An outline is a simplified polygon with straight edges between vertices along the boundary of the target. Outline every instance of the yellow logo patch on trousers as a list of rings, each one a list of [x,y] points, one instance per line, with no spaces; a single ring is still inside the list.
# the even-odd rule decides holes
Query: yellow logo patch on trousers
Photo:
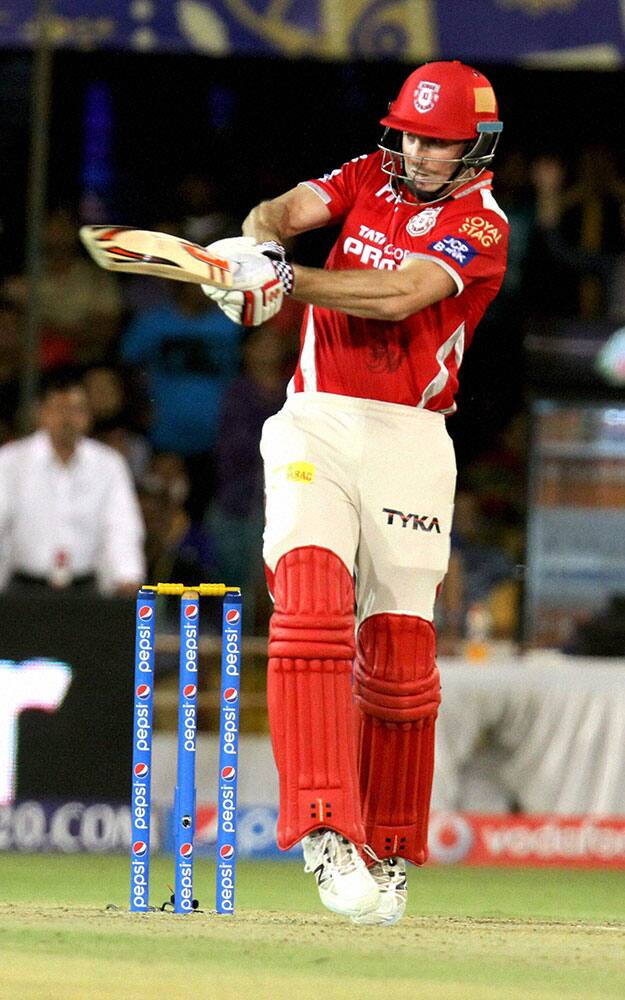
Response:
[[[291,462],[286,465],[286,477],[287,481],[303,483],[313,483],[315,475],[315,467],[312,463],[302,461],[298,462]]]

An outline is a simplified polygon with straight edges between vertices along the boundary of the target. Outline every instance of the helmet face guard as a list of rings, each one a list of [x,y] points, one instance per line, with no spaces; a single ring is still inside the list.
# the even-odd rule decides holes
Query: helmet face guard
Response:
[[[403,132],[390,127],[386,128],[378,145],[383,152],[382,171],[389,176],[396,194],[403,202],[424,201],[430,203],[448,197],[468,180],[479,175],[492,162],[503,126],[500,121],[477,122],[477,138],[466,140],[465,151],[461,157],[455,158],[428,157],[424,155],[419,155],[419,160],[426,164],[430,160],[438,165],[447,164],[453,168],[449,178],[433,191],[424,190],[418,182],[432,182],[431,175],[419,174],[417,169],[408,174],[402,147]]]

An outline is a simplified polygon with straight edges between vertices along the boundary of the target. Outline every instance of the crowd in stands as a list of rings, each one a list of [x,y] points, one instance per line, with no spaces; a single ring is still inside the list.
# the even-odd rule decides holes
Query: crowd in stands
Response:
[[[135,490],[143,528],[142,549],[146,579],[193,581],[220,579],[244,587],[247,632],[265,632],[269,610],[262,569],[263,484],[258,444],[263,421],[281,406],[296,357],[301,309],[291,300],[271,324],[248,331],[234,325],[193,284],[111,274],[97,268],[83,253],[77,235],[80,220],[63,207],[50,213],[45,230],[40,353],[41,386],[56,385],[62,373],[80,381],[89,415],[88,436],[122,456]],[[609,151],[587,148],[573,166],[549,154],[530,161],[514,150],[502,157],[496,177],[496,195],[512,222],[509,266],[503,289],[488,313],[467,356],[458,414],[449,421],[459,456],[460,477],[451,566],[438,611],[443,646],[452,652],[463,639],[469,609],[486,605],[495,636],[517,635],[523,558],[528,430],[522,380],[523,342],[529,331],[566,321],[625,323],[625,183]],[[29,291],[24,274],[7,275],[0,290],[0,446],[18,439],[22,320]],[[154,223],[153,227],[204,243],[238,232],[237,220],[216,209],[208,180],[189,176],[181,186],[182,201],[177,218]],[[0,551],[4,564],[4,586],[10,586],[11,569],[6,538]]]

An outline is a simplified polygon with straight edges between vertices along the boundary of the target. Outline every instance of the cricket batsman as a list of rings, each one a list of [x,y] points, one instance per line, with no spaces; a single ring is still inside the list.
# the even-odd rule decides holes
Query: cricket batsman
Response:
[[[266,477],[265,563],[274,609],[269,632],[268,702],[272,740],[280,781],[279,847],[287,849],[302,839],[306,869],[315,876],[322,904],[358,924],[393,924],[405,913],[407,861],[420,866],[428,859],[427,832],[434,763],[434,729],[441,694],[433,620],[435,599],[448,565],[456,470],[445,418],[454,411],[460,364],[481,316],[500,288],[506,264],[508,223],[493,194],[490,166],[502,128],[493,87],[479,71],[457,61],[425,63],[408,77],[384,118],[379,148],[254,208],[243,223],[243,237],[217,242],[210,249],[239,264],[237,291],[202,286],[232,319],[254,326],[276,314],[286,294],[306,303],[299,359],[284,408],[265,423],[261,445]],[[323,270],[291,263],[283,245],[304,231],[340,223],[341,229]]]

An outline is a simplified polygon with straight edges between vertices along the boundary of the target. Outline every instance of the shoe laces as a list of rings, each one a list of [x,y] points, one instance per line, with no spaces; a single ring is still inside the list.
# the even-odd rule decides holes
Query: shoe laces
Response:
[[[305,872],[314,872],[320,863],[333,867],[339,874],[346,875],[358,869],[359,856],[353,844],[340,834],[328,829],[328,830],[315,831],[309,835],[309,842],[313,840],[312,846],[315,852],[315,858],[305,864]]]
[[[406,871],[404,865],[399,858],[393,857],[377,859],[373,865],[369,868],[369,872],[376,883],[381,889],[400,891],[406,888]]]

